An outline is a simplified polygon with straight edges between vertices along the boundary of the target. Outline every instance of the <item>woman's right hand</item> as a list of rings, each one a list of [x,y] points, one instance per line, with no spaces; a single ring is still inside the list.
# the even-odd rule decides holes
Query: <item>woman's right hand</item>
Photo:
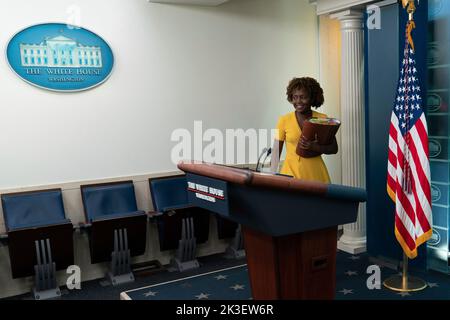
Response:
[[[317,144],[318,146],[318,142],[317,140],[311,141],[306,138],[307,137],[302,136],[299,142],[300,147],[303,149],[314,151],[318,151],[316,149]]]

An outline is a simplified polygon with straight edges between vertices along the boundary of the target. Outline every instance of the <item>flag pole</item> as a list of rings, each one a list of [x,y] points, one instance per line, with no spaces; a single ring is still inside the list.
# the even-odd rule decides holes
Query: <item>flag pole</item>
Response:
[[[403,271],[401,275],[397,274],[390,277],[383,282],[383,285],[387,288],[394,291],[403,292],[408,292],[421,291],[427,287],[427,283],[421,279],[416,277],[412,277],[408,275],[408,259],[407,255],[403,252]]]
[[[402,0],[402,4],[409,16],[409,20],[406,26],[405,39],[405,47],[403,65],[401,72],[403,78],[400,80],[399,92],[405,92],[406,98],[402,95],[402,100],[399,95],[397,102],[405,101],[405,106],[397,105],[393,113],[396,120],[399,113],[401,119],[401,113],[399,110],[405,110],[402,118],[407,120],[403,123],[403,127],[408,133],[410,129],[410,124],[409,119],[412,118],[414,107],[408,106],[408,100],[411,88],[410,83],[413,82],[413,92],[418,89],[414,85],[416,78],[410,75],[412,73],[410,64],[410,60],[414,62],[409,56],[410,53],[414,55],[414,44],[411,32],[415,28],[414,13],[416,11],[415,0]],[[408,275],[408,256],[403,249],[403,256],[402,273],[394,275],[385,280],[382,284],[388,289],[401,292],[406,292],[419,291],[426,288],[427,284],[424,280],[414,277]],[[409,197],[413,191],[411,178],[410,155],[410,144],[413,144],[410,139],[410,135],[407,135],[405,140],[404,159],[403,166],[400,166],[403,172],[401,185],[398,189],[401,193],[403,197]],[[391,191],[388,180],[388,193],[391,197],[393,201],[397,203],[397,192],[393,197],[389,191]],[[402,248],[409,248],[405,241],[400,241],[399,237],[404,238],[400,232],[397,238],[405,247]],[[412,237],[412,241],[418,240],[415,234],[411,235],[406,235]],[[416,253],[410,255],[411,259],[415,257]],[[408,252],[414,250],[410,246]],[[398,133],[395,125],[394,132]],[[414,219],[412,223],[417,223]],[[403,90],[400,89],[403,84]],[[413,212],[414,216],[417,213]],[[412,112],[410,117],[410,111]]]
[[[408,286],[408,259],[405,253],[403,253],[403,264],[402,281],[402,288],[407,288]]]

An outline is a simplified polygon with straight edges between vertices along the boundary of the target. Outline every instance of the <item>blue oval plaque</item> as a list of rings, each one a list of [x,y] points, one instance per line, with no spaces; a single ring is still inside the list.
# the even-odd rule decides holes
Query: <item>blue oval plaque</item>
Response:
[[[438,157],[441,153],[442,149],[440,142],[434,139],[429,139],[429,156],[430,158],[434,158]]]
[[[433,246],[438,246],[441,241],[441,237],[438,230],[434,229],[433,228],[432,235],[428,241],[427,240],[428,245]]]
[[[439,188],[433,184],[431,184],[431,189],[432,203],[434,203],[438,202],[441,198],[441,192]]]
[[[12,37],[7,46],[6,53],[9,64],[14,72],[25,81],[38,87],[55,91],[69,92],[85,90],[96,86],[106,81],[112,70],[114,63],[114,59],[112,51],[108,44],[100,37],[91,31],[61,23],[48,23],[31,26],[20,31]]]

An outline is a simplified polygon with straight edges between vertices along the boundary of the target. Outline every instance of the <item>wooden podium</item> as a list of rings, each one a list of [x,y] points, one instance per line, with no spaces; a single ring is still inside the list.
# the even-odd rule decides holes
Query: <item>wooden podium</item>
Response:
[[[187,184],[189,200],[192,204],[215,212],[224,218],[242,224],[246,255],[253,298],[257,300],[266,299],[333,299],[335,295],[337,236],[337,225],[356,222],[359,203],[365,201],[366,193],[364,189],[300,180],[284,176],[260,173],[244,169],[204,163],[185,163],[179,163],[178,168],[187,173]]]

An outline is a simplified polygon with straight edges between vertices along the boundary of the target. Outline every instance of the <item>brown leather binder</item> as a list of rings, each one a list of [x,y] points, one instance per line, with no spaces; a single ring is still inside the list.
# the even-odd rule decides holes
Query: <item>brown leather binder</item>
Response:
[[[339,128],[341,123],[338,119],[330,118],[312,118],[304,121],[302,132],[302,136],[305,136],[308,140],[312,141],[317,139],[320,145],[327,145],[332,143],[335,136]],[[303,149],[297,143],[296,153],[300,156],[306,158],[315,157],[320,155],[320,153],[309,150]]]

